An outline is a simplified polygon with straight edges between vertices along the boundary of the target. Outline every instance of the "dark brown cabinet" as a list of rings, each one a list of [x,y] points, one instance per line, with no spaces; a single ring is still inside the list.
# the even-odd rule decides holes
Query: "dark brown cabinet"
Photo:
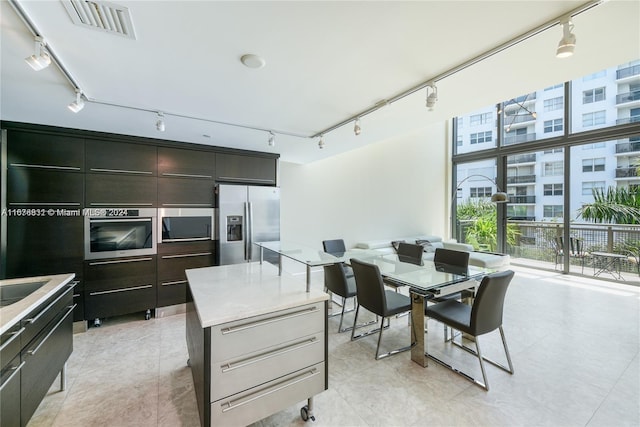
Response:
[[[110,174],[87,174],[85,179],[86,191],[86,207],[153,207],[157,206],[157,178],[150,176],[141,176]]]
[[[185,242],[162,244],[158,244],[158,280],[157,299],[158,307],[180,304],[186,302],[187,289],[186,269],[207,267],[215,264],[215,241],[203,241],[201,242]]]
[[[194,178],[201,179],[214,179],[215,175],[215,160],[216,154],[212,152],[178,148],[158,147],[158,175],[164,177]]]
[[[149,318],[151,310],[156,307],[156,256],[134,257],[89,261],[85,261],[84,282],[85,318],[90,319],[98,319],[97,325],[100,318],[120,315],[138,312],[146,310]]]
[[[84,172],[84,138],[17,130],[8,130],[7,135],[7,159],[9,168],[25,168],[43,170],[55,170],[71,172]]]
[[[277,164],[277,160],[273,158],[246,155],[224,154],[216,154],[216,179],[221,182],[272,185],[276,185]]]
[[[97,140],[87,140],[85,145],[86,155],[86,171],[89,173],[111,173],[135,175],[148,176],[157,176],[157,149],[155,146],[131,143]]]
[[[78,209],[82,207],[84,196],[84,175],[70,172],[13,167],[8,169],[7,176],[7,204],[9,208],[15,208],[28,206],[41,208],[46,207],[55,207],[71,209]]]
[[[214,195],[215,181],[202,179],[166,178],[158,178],[158,207],[213,207],[215,199]]]

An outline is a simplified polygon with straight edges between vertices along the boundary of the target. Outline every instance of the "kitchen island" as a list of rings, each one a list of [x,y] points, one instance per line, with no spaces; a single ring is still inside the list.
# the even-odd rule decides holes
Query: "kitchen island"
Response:
[[[271,264],[243,263],[238,264],[187,270],[188,288],[186,323],[186,335],[189,358],[202,426],[229,425],[247,425],[288,407],[306,398],[310,402],[300,410],[304,420],[313,416],[313,396],[328,388],[327,341],[327,314],[328,294],[318,291],[305,292],[305,282],[299,278],[286,274],[278,275],[278,269]]]
[[[60,388],[65,389],[65,370],[66,362],[73,349],[73,302],[74,274],[56,275],[0,280],[0,422],[3,427],[25,426],[46,394],[56,377],[60,374]]]

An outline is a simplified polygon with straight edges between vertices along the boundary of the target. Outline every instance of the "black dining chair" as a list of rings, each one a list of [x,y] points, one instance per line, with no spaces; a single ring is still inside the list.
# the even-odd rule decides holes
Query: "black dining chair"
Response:
[[[351,259],[351,265],[353,269],[356,281],[357,301],[356,313],[354,319],[354,327],[352,330],[351,340],[355,340],[379,332],[375,358],[377,360],[409,350],[412,348],[416,341],[414,336],[410,345],[382,354],[380,354],[380,346],[384,329],[389,328],[384,326],[384,320],[393,316],[402,313],[411,311],[411,301],[409,297],[405,295],[385,289],[383,281],[378,266],[355,259]],[[359,312],[361,307],[382,318],[379,328],[368,331],[357,336],[355,334],[356,324]]]
[[[354,309],[346,310],[347,299],[354,298],[354,306],[357,305],[356,296],[357,296],[355,278],[346,276],[344,263],[336,263],[324,266],[324,278],[325,288],[332,293],[342,298],[342,309],[340,313],[330,315],[330,317],[340,315],[340,322],[338,328],[338,332],[341,333],[352,329],[352,327],[348,327],[342,328],[344,316],[344,314],[356,310]],[[377,322],[374,319],[374,321],[358,325],[356,327],[366,326]]]
[[[514,275],[513,271],[507,270],[485,276],[481,281],[472,306],[454,300],[450,300],[429,306],[425,310],[427,317],[434,319],[473,337],[475,341],[476,351],[451,339],[452,343],[475,355],[479,361],[484,382],[480,382],[459,370],[429,354],[430,358],[471,381],[486,390],[490,390],[483,361],[486,361],[511,374],[514,372],[502,325],[503,321],[503,310],[506,291]],[[479,336],[495,331],[499,328],[508,365],[506,367],[483,356],[480,347]]]
[[[402,262],[411,263],[417,265],[423,265],[423,256],[424,246],[415,244],[400,242],[398,244],[397,252],[398,260]]]
[[[334,239],[330,240],[322,240],[323,248],[324,252],[331,254],[338,257],[342,257],[346,251],[346,247],[343,239]],[[345,272],[348,277],[353,277],[353,273],[350,267],[345,265]]]

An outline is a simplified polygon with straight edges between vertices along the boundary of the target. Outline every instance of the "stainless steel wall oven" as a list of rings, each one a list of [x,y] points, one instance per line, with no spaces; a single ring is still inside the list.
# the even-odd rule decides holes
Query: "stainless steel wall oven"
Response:
[[[156,254],[157,209],[153,208],[99,208],[84,210],[85,224],[85,259],[100,259],[116,257],[151,255]]]
[[[158,239],[159,243],[166,243],[195,241],[214,240],[217,238],[215,234],[215,208],[162,208],[158,210]]]

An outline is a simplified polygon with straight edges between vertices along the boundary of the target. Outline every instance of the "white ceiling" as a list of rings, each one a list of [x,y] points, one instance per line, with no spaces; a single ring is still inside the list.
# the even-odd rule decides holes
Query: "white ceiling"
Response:
[[[555,58],[555,47],[562,34],[559,25],[438,82],[439,100],[434,111],[425,109],[425,91],[420,91],[362,118],[362,135],[355,137],[352,123],[325,135],[326,148],[319,151],[316,139],[283,135],[278,132],[311,136],[462,63],[586,3],[582,1],[375,1],[369,2],[253,1],[112,1],[130,10],[137,38],[133,40],[74,25],[60,0],[18,2],[90,100],[82,111],[74,115],[66,107],[74,98],[73,88],[53,65],[35,73],[23,60],[33,52],[33,36],[6,0],[1,2],[1,89],[0,116],[2,120],[34,123],[279,153],[284,161],[307,163],[395,136],[412,133],[426,125],[559,82],[640,58],[640,1],[608,1],[574,17],[577,44],[575,56],[561,60]],[[257,70],[244,67],[238,58],[249,52],[265,58],[267,66]],[[232,123],[276,132],[276,147],[267,146],[267,132],[214,123]],[[156,110],[165,112],[166,132],[155,130]],[[108,106],[101,102],[127,106],[137,109]],[[203,121],[176,116],[192,116]]]

